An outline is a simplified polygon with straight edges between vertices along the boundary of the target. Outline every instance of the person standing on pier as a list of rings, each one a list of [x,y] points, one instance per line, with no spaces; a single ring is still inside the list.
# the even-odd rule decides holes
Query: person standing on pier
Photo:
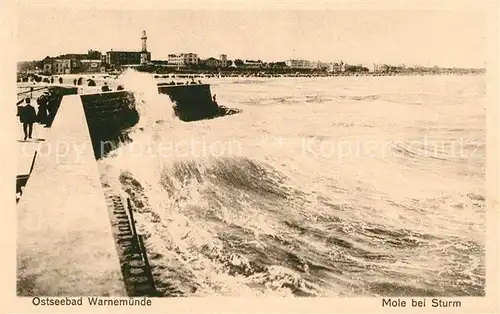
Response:
[[[23,125],[24,136],[24,140],[26,140],[29,136],[30,140],[32,137],[33,125],[36,121],[37,116],[35,108],[31,105],[31,101],[30,97],[25,99],[26,105],[19,110],[20,121]]]
[[[40,124],[45,124],[46,122],[47,116],[48,98],[49,94],[48,92],[44,92],[37,100],[38,107],[37,120]]]
[[[105,82],[103,86],[102,85],[101,90],[102,92],[106,92],[110,91],[110,89],[106,82]]]

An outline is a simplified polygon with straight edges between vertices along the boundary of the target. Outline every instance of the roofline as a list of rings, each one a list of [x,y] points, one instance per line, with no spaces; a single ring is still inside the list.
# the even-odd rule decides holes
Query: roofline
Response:
[[[133,51],[117,50],[109,50],[111,51],[107,51],[106,53],[111,52],[118,52],[133,53],[142,53],[146,52],[149,53],[149,51]]]

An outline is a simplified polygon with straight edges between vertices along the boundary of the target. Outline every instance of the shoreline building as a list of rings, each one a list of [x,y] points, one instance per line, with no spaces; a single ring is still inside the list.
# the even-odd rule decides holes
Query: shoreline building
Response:
[[[60,55],[56,57],[52,57],[48,56],[44,58],[41,62],[41,72],[48,75],[57,74],[68,74],[84,72],[93,67],[92,71],[98,72],[102,70],[99,63],[102,55],[99,51],[89,50],[87,54],[68,54]]]
[[[104,67],[101,59],[82,59],[81,62],[81,68],[82,72],[93,73],[100,73],[98,72],[104,73],[105,71],[105,67]]]
[[[308,60],[303,60],[293,59],[289,59],[291,60],[286,60],[285,63],[288,68],[295,69],[313,69],[317,66],[315,64]]]
[[[319,61],[313,62],[312,61],[313,68],[316,69],[328,70],[330,66],[330,63],[326,62],[324,62],[317,60]]]
[[[146,32],[144,29],[142,32],[141,41],[142,45],[140,51],[115,51],[112,49],[106,53],[105,63],[109,66],[136,65],[143,64],[147,63],[151,61],[151,53],[147,51],[147,39]]]
[[[175,54],[168,54],[168,65],[172,67],[182,67],[191,65],[195,65],[199,64],[199,59],[197,54],[193,53],[177,53]]]
[[[260,60],[244,60],[244,67],[250,69],[259,69],[264,67],[264,63]]]
[[[375,64],[377,63],[373,64],[373,68],[372,72],[377,73],[387,73],[389,70],[389,66],[386,64]]]
[[[211,57],[207,59],[202,61],[203,65],[204,63],[206,67],[213,68],[217,68],[221,66],[221,61],[215,58]]]
[[[53,74],[67,74],[74,73],[74,68],[76,67],[72,67],[72,60],[71,59],[59,58],[53,58],[48,56],[42,60],[43,68],[43,73],[52,75]],[[76,61],[73,65],[75,65]]]
[[[345,72],[346,68],[346,64],[342,61],[340,63],[336,62],[332,63],[330,63],[328,70],[328,72],[333,73],[341,73]]]
[[[200,60],[199,63],[204,65],[209,68],[223,68],[227,67],[228,62],[227,61],[227,55],[223,54],[221,54],[218,59],[211,57],[204,60]]]
[[[227,55],[225,54],[221,54],[219,59],[220,61],[220,66],[224,68],[227,67]]]

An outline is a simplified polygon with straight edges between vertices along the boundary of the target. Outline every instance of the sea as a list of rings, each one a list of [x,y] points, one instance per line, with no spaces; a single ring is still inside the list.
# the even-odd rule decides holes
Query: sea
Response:
[[[162,296],[285,296],[308,297],[390,296],[485,296],[485,153],[486,131],[485,76],[368,76],[305,78],[284,77],[270,78],[225,78],[203,79],[220,105],[241,109],[239,114],[207,120],[184,122],[175,117],[168,96],[158,94],[156,84],[161,81],[148,74],[129,71],[117,78],[126,89],[134,92],[141,121],[128,133],[133,142],[125,143],[98,162],[102,180],[130,199],[135,209],[138,233],[143,235],[156,287]]]

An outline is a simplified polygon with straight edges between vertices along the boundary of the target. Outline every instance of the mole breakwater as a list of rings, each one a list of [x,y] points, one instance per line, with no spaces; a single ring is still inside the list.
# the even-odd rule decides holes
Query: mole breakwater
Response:
[[[137,234],[131,204],[128,199],[121,197],[119,187],[111,187],[105,182],[101,180],[113,236],[126,291],[129,296],[153,296],[157,295],[146,252],[141,235]],[[81,97],[95,158],[100,159],[115,148],[121,143],[130,141],[126,131],[139,122],[139,114],[136,108],[136,99],[133,93],[125,91],[94,94],[81,95]]]
[[[128,130],[139,122],[139,114],[136,105],[136,100],[133,93],[128,91],[118,91],[116,92],[108,92],[96,94],[87,94],[81,95],[84,110],[89,130],[96,159],[99,159],[111,151],[121,142],[126,142],[130,140],[127,134]],[[168,95],[175,105],[172,109],[179,119],[186,122],[219,117],[235,114],[241,112],[237,109],[231,108],[219,105],[213,99],[211,94],[210,85],[206,84],[178,85],[166,85],[158,84],[158,93]],[[167,106],[164,110],[171,110]]]
[[[17,207],[17,295],[22,296],[70,296],[85,295],[108,296],[156,296],[159,290],[176,294],[173,288],[155,285],[146,253],[147,239],[143,240],[141,231],[137,232],[135,226],[134,213],[139,213],[138,204],[132,197],[129,201],[121,186],[111,186],[102,179],[103,173],[95,163],[120,144],[130,140],[128,133],[141,121],[138,109],[140,97],[129,91],[119,91],[94,94],[72,95],[77,89],[58,90],[61,100],[46,140],[38,144],[43,154],[37,154],[30,177]],[[224,109],[219,109],[216,103],[212,101],[209,85],[191,85],[187,86],[171,86],[157,91],[169,95],[176,105],[175,109],[181,120],[191,121],[223,115]],[[65,144],[67,149],[63,154],[55,148]],[[166,102],[164,111],[173,110]],[[46,193],[48,188],[58,193]]]
[[[35,87],[31,86],[26,88],[27,89],[18,93],[18,99],[21,99],[29,97],[33,99],[33,103],[36,103],[35,99],[39,97],[45,92],[49,92],[51,96],[48,101],[48,105],[51,109],[41,125],[42,125],[46,128],[50,128],[56,116],[62,99],[66,95],[70,95],[77,94],[79,90],[75,87],[57,86],[47,86]],[[26,185],[35,162],[37,151],[37,145],[34,143],[23,143],[21,147],[22,154],[24,154],[18,162],[22,165],[28,161],[30,165],[29,167],[20,166],[25,169],[18,170],[16,177],[16,202],[18,202],[23,192],[23,189]],[[45,138],[41,138],[37,139],[42,142]]]
[[[164,84],[159,83],[158,86],[159,93],[163,94],[167,94],[176,105],[173,109],[179,119],[186,122],[212,118],[239,113],[239,110],[219,105],[217,103],[212,97],[210,87],[211,86],[207,84],[174,85]]]
[[[109,214],[113,235],[115,242],[125,286],[129,296],[158,296],[153,277],[142,235],[138,234],[136,229],[134,215],[135,208],[133,208],[130,199],[123,199],[116,191],[120,189],[113,188],[102,182]]]
[[[46,127],[50,127],[52,124],[54,120],[58,110],[63,97],[67,95],[71,95],[78,94],[78,88],[76,87],[59,86],[55,86],[53,87],[49,87],[48,90],[52,97],[56,105],[54,109],[49,115],[47,119]]]
[[[91,144],[91,139],[80,95],[65,95],[62,100],[46,140],[38,143],[38,153],[23,194],[16,208],[17,220],[17,296],[76,296],[83,295],[106,296],[123,296],[127,295],[111,228],[104,194]]]
[[[81,95],[81,97],[86,119],[90,134],[95,157],[98,159],[104,156],[115,147],[117,143],[127,141],[126,130],[139,122],[139,115],[135,105],[135,97],[131,92],[123,91],[118,92],[110,92],[106,93]]]

